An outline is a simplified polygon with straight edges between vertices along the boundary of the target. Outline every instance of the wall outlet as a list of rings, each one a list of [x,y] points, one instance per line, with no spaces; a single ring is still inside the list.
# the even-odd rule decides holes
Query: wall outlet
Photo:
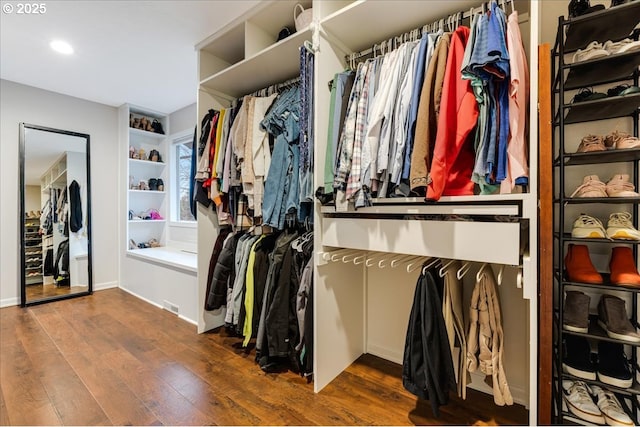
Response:
[[[163,303],[163,308],[177,315],[179,314],[179,306],[168,301],[164,300]]]

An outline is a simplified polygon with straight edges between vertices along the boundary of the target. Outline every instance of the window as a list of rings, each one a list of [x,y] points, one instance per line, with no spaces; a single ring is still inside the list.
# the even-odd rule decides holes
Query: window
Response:
[[[193,132],[174,139],[173,144],[173,155],[175,160],[173,163],[174,171],[173,175],[174,179],[174,186],[175,190],[172,195],[172,212],[174,221],[183,222],[191,222],[195,221],[190,208],[190,180]]]

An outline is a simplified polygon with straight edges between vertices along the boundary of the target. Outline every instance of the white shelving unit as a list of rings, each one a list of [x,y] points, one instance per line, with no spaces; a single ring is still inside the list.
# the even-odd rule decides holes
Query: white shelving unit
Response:
[[[535,0],[517,2],[530,68],[530,184],[525,194],[487,196],[444,197],[439,203],[429,204],[414,198],[375,201],[373,207],[339,214],[315,201],[314,242],[315,253],[347,248],[373,253],[412,254],[506,265],[505,280],[500,289],[505,331],[507,374],[515,400],[526,405],[530,412],[530,424],[535,424],[537,417],[537,197],[537,56],[539,3]],[[313,23],[308,27],[277,43],[277,32],[285,25],[293,29],[293,11],[296,1],[267,1],[197,45],[200,84],[198,98],[198,118],[202,117],[211,108],[226,108],[233,99],[298,75],[299,49],[306,40],[315,46],[314,135],[314,188],[322,185],[330,98],[326,83],[346,68],[345,55],[365,49],[392,37],[482,4],[476,0],[446,0],[423,2],[407,0],[315,0],[302,3],[305,8],[313,7]],[[401,364],[405,333],[418,272],[401,277],[385,269],[371,274],[363,265],[324,262],[318,256],[314,268],[314,388],[317,393],[361,355],[367,352]],[[203,311],[209,258],[218,230],[215,213],[198,205],[198,331],[203,332],[224,324],[224,311]],[[479,222],[376,218],[375,214],[404,216],[426,214],[470,214],[490,217],[491,221]],[[494,215],[508,215],[513,222],[496,222]],[[488,391],[480,378],[469,386]],[[369,215],[366,220],[356,216],[362,213]],[[477,268],[465,279],[470,281]],[[465,283],[465,289],[470,292],[470,283]]]
[[[141,216],[153,208],[165,219],[168,213],[168,202],[167,198],[169,177],[167,165],[168,161],[168,117],[164,114],[125,104],[119,108],[122,141],[121,146],[126,166],[123,176],[126,197],[125,224],[125,250],[130,251],[130,240],[138,244],[154,239],[158,240],[162,246],[166,243],[166,220],[128,220],[129,211]],[[156,120],[161,121],[165,134],[160,134],[140,129],[129,127],[129,119],[131,113],[136,117],[144,116],[151,121]],[[148,185],[149,179],[163,179],[164,191],[141,190],[136,188],[142,180]],[[144,158],[131,158],[129,152],[130,146],[134,148],[137,154],[142,149],[144,153]],[[161,161],[152,161],[149,157],[152,150],[157,150],[160,154]]]

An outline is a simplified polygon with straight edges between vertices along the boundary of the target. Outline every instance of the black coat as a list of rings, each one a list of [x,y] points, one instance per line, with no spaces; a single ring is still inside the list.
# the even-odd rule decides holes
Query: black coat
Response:
[[[69,225],[71,232],[78,232],[83,227],[82,220],[82,210],[80,190],[80,186],[74,179],[69,186],[70,206],[69,221]]]
[[[407,331],[403,361],[403,385],[407,390],[420,398],[429,400],[435,417],[439,417],[439,406],[448,403],[450,390],[456,390],[456,385],[454,367],[442,312],[442,304],[438,289],[442,290],[442,280],[436,272],[431,270],[420,276],[417,283]]]
[[[226,301],[226,288],[224,291],[224,296],[222,302],[216,293],[216,289],[214,286],[214,278],[223,250],[224,250],[223,245],[226,238],[231,233],[231,228],[222,228],[220,231],[216,239],[210,260],[208,273],[206,294],[207,296],[205,303],[205,310],[214,310],[221,307]]]

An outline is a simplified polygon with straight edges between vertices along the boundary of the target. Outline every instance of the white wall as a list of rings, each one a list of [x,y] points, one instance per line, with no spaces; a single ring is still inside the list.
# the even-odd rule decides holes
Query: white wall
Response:
[[[28,213],[32,211],[36,212],[41,209],[41,187],[34,185],[26,185],[25,188],[25,212]]]
[[[179,133],[186,130],[193,130],[195,127],[198,120],[196,108],[196,103],[194,103],[174,112],[169,115],[169,128],[172,134]]]
[[[112,107],[0,79],[0,197],[0,306],[18,304],[20,296],[18,214],[19,192],[18,188],[19,140],[19,123],[22,122],[90,134],[91,140],[92,243],[93,252],[93,276],[94,290],[117,285],[118,273],[117,240],[112,237],[117,234],[119,213],[117,192],[118,138],[117,109]]]

